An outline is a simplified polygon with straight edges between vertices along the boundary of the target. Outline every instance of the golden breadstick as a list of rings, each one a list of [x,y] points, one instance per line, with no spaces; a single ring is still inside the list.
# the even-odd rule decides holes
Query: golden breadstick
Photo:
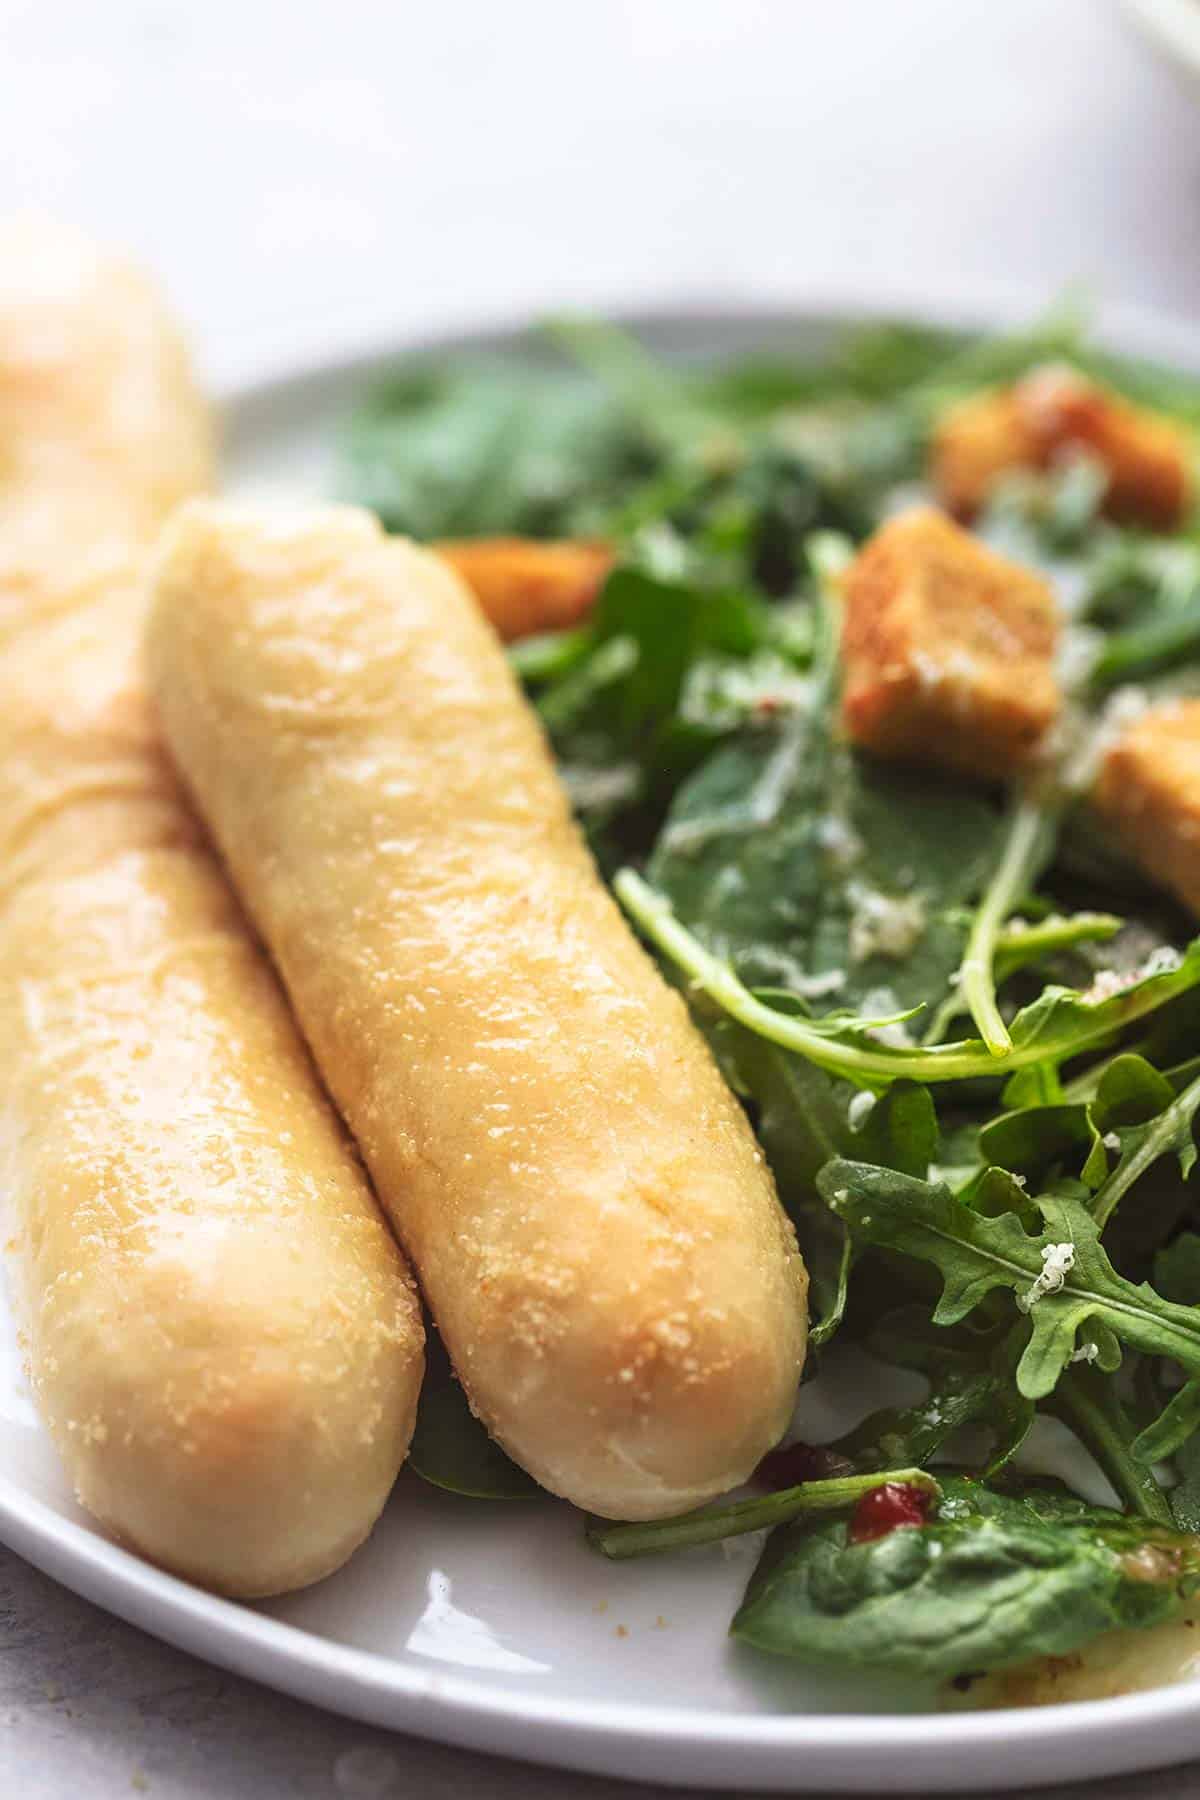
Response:
[[[210,427],[178,341],[148,285],[71,233],[31,224],[0,233],[0,1167],[18,1247],[15,1272],[34,1392],[82,1503],[125,1542],[173,1570],[227,1593],[257,1596],[324,1576],[367,1535],[407,1450],[422,1365],[420,1317],[409,1275],[316,1077],[283,997],[181,795],[158,741],[139,667],[146,549],[171,503],[207,480]]]
[[[290,523],[248,510],[197,503],[177,514],[160,555],[148,644],[150,673],[169,741],[277,962],[324,1076],[356,1135],[477,1413],[508,1451],[549,1489],[605,1516],[651,1518],[697,1503],[741,1481],[785,1429],[795,1394],[805,1343],[805,1272],[754,1135],[676,996],[634,940],[586,854],[535,719],[519,695],[497,641],[459,581],[436,556],[383,536],[365,513],[333,508]]]

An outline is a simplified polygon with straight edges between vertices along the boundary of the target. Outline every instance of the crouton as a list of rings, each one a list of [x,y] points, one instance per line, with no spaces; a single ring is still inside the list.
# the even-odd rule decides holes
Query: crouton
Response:
[[[509,641],[536,633],[558,630],[578,623],[591,608],[615,557],[609,545],[592,540],[545,542],[519,537],[444,540],[432,546],[464,581],[501,639]]]
[[[843,725],[850,740],[881,755],[947,764],[981,775],[1004,778],[1023,766],[1058,712],[1059,696],[1052,665],[1057,636],[1056,605],[1047,585],[1032,572],[993,553],[970,534],[933,508],[919,508],[887,522],[862,548],[845,575]]]
[[[1200,915],[1200,700],[1183,700],[1157,705],[1128,726],[1103,758],[1092,795],[1092,804],[1148,874],[1176,895],[1193,912]]]
[[[947,410],[935,431],[931,471],[940,499],[958,518],[971,519],[985,502],[997,478],[1018,468],[1047,469],[1077,452],[1094,456],[1107,472],[1108,483],[1102,506],[1111,518],[1168,532],[1178,526],[1192,503],[1194,448],[1186,432],[1160,415],[1132,404],[1065,365],[1047,365],[1032,371],[1014,386],[976,396]]]

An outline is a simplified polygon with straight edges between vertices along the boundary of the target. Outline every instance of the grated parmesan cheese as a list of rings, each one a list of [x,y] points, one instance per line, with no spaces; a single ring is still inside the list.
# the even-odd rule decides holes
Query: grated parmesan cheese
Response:
[[[848,823],[831,813],[820,820],[816,828],[816,837],[819,847],[824,851],[835,868],[844,870],[849,868],[862,857],[864,847],[861,839]]]
[[[849,923],[849,944],[851,960],[859,964],[876,954],[898,959],[907,955],[922,935],[926,925],[926,907],[919,896],[890,897],[855,881],[848,886],[848,895],[852,908]]]
[[[1171,945],[1160,945],[1153,950],[1140,965],[1128,971],[1104,970],[1099,972],[1088,989],[1080,997],[1084,1004],[1097,1005],[1154,977],[1175,972],[1182,964],[1181,954]]]
[[[845,985],[846,971],[839,969],[832,969],[823,973],[809,976],[801,975],[794,977],[791,984],[800,995],[808,1000],[824,997],[836,992]]]
[[[876,1097],[869,1091],[863,1090],[854,1094],[848,1106],[848,1121],[852,1129],[858,1130],[873,1110]]]
[[[1059,1292],[1065,1284],[1066,1275],[1073,1269],[1075,1262],[1075,1248],[1072,1242],[1047,1245],[1042,1252],[1043,1269],[1025,1293],[1017,1296],[1017,1307],[1024,1313],[1028,1313],[1036,1303],[1048,1295]]]

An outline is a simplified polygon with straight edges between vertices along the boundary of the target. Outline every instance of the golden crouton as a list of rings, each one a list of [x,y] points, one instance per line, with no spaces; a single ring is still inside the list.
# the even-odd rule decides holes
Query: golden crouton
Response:
[[[883,755],[947,764],[987,776],[1005,777],[1022,766],[1058,712],[1059,696],[1052,665],[1057,635],[1056,604],[1046,584],[1034,573],[999,556],[935,509],[921,507],[884,524],[860,551],[845,576],[843,725],[851,741]]]
[[[937,425],[932,452],[932,478],[942,502],[957,516],[968,520],[982,507],[998,477],[1020,468],[1047,469],[1078,451],[1095,457],[1107,472],[1108,482],[1103,504],[1109,517],[1166,531],[1176,528],[1192,503],[1194,449],[1186,432],[1156,413],[1134,405],[1068,367],[1052,364],[1033,371],[1012,387],[979,395],[950,408]]]
[[[589,611],[613,563],[614,553],[608,545],[593,540],[545,542],[517,537],[441,541],[432,546],[463,579],[499,636],[506,642],[537,633],[554,631],[576,624]]]
[[[1092,795],[1093,805],[1151,877],[1173,892],[1192,911],[1200,915],[1200,699],[1167,703],[1151,709],[1130,725],[1104,757]]]

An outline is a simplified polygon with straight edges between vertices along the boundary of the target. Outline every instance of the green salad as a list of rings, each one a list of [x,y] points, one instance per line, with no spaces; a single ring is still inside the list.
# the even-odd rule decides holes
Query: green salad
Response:
[[[620,330],[593,321],[551,324],[539,355],[414,362],[365,399],[344,436],[341,486],[392,529],[425,539],[503,534],[607,541],[616,559],[583,622],[511,645],[510,658],[547,733],[584,832],[631,925],[680,989],[759,1135],[811,1275],[809,1382],[847,1342],[925,1382],[924,1398],[853,1419],[832,1443],[785,1446],[745,1495],[674,1521],[585,1524],[592,1549],[610,1558],[649,1557],[751,1531],[770,1533],[731,1630],[758,1649],[821,1662],[956,1678],[1075,1648],[1112,1627],[1150,1625],[1180,1610],[1200,1569],[1200,1210],[1192,1183],[1200,1093],[1200,942],[1187,915],[1088,806],[1098,745],[1156,700],[1200,695],[1200,532],[1186,519],[1167,534],[1105,516],[1106,470],[1086,451],[997,480],[973,528],[991,548],[1048,578],[1065,621],[1057,668],[1065,706],[1050,749],[1009,784],[855,749],[840,726],[842,575],[860,543],[926,490],[930,435],[951,404],[1061,361],[1159,415],[1200,427],[1200,385],[1093,349],[1079,318],[1063,310],[1023,335],[985,340],[898,325],[851,334],[819,361],[777,355],[712,364],[660,363]],[[419,1476],[459,1493],[514,1501],[538,1492],[473,1420],[444,1357],[434,1357],[410,1460]],[[1109,1509],[1021,1471],[1021,1451],[1040,1414],[1067,1424],[1109,1484]]]

